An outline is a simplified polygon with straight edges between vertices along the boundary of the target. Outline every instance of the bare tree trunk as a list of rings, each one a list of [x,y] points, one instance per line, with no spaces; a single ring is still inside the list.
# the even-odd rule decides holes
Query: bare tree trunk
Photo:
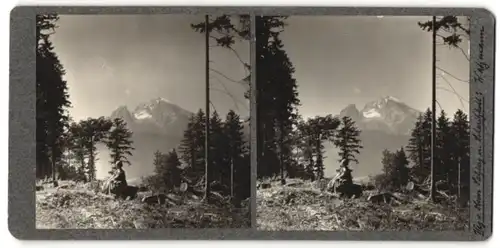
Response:
[[[54,152],[53,150],[51,157],[52,174],[52,179],[53,185],[54,187],[58,187],[58,184],[56,178],[56,157]]]
[[[461,181],[461,159],[459,156],[458,161],[458,182],[457,197],[457,201],[460,205],[460,207],[462,203],[461,194],[461,190],[462,186]]]
[[[281,185],[285,185],[286,183],[286,181],[284,177],[284,160],[283,156],[284,146],[284,129],[282,125],[282,123],[279,128],[279,157],[280,171],[281,181]]]
[[[431,183],[430,198],[432,202],[435,202],[436,187],[435,186],[436,174],[435,176],[436,164],[436,30],[436,18],[437,17],[433,16],[432,25],[433,32],[432,37],[432,122],[431,145]]]
[[[209,17],[208,15],[205,15],[205,55],[205,70],[206,90],[205,88],[206,98],[205,107],[206,111],[205,126],[205,200],[209,201],[208,200],[210,195],[210,181],[209,177],[210,173],[209,172],[210,168],[209,147],[209,134],[210,104],[210,94],[209,71],[209,36],[210,34],[208,29]]]
[[[232,199],[234,196],[234,161],[232,156],[230,159],[230,166],[231,170],[230,175],[231,180],[230,185],[231,189],[230,190],[230,195]]]

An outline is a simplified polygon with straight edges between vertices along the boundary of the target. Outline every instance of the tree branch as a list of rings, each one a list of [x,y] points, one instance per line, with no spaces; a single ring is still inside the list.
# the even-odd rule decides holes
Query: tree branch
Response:
[[[227,76],[221,72],[215,69],[211,68],[210,67],[210,71],[215,72],[217,74],[218,74],[228,80],[235,83],[240,83],[240,81],[232,79]]]
[[[437,69],[443,72],[443,73],[447,74],[457,80],[465,83],[469,83],[469,81],[468,80],[464,80],[457,77],[445,70],[437,66],[436,65],[436,69]]]
[[[457,48],[458,48],[469,62],[470,62],[470,58],[469,55],[466,54],[462,47],[458,46]]]
[[[455,92],[449,89],[442,87],[436,87],[436,89],[438,89],[446,91],[455,95],[456,95]],[[470,102],[466,99],[460,96],[456,96],[460,98],[465,102],[468,103]]]
[[[444,76],[440,76],[440,78],[441,78],[448,84],[455,94],[459,99],[463,108],[465,109],[465,107],[461,97],[456,90],[448,80],[448,78],[447,80]]]

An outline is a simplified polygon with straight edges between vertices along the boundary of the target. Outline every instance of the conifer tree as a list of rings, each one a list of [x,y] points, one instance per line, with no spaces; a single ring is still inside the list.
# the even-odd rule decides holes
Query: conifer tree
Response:
[[[156,172],[163,180],[163,182],[167,191],[172,189],[177,186],[181,184],[181,168],[180,170],[181,163],[175,149],[173,149],[167,154],[162,156],[162,160],[160,164],[161,166],[156,168]]]
[[[424,141],[424,135],[423,126],[424,118],[421,113],[418,117],[414,127],[411,131],[411,136],[407,145],[406,148],[409,154],[409,158],[412,163],[413,173],[417,174],[418,180],[422,179],[422,175],[419,175],[417,169],[423,168],[424,160],[424,150],[426,149]]]
[[[468,40],[470,35],[470,27],[464,21],[460,21],[457,16],[443,16],[438,19],[435,24],[435,28],[444,44],[448,45],[448,46],[457,48],[462,43],[464,39]],[[418,22],[418,26],[423,30],[428,32],[432,32],[432,28],[433,24],[432,21],[427,21],[425,22]],[[469,20],[467,22],[470,22],[470,18],[466,18]],[[438,32],[443,30],[444,32]]]
[[[132,150],[134,150],[132,138],[133,133],[128,129],[126,123],[121,118],[117,118],[113,120],[111,129],[107,138],[105,142],[110,152],[111,159],[110,163],[114,165],[119,161],[121,161],[130,165],[130,161],[128,160],[128,156],[132,156]]]
[[[287,138],[292,132],[292,127],[297,117],[296,109],[299,104],[296,81],[292,76],[294,69],[286,53],[282,48],[283,44],[279,37],[285,25],[285,17],[275,16],[260,16],[255,18],[256,28],[255,36],[256,40],[257,68],[259,72],[256,79],[258,92],[256,96],[258,104],[257,108],[257,139],[258,173],[259,177],[267,177],[279,174],[284,177],[285,171],[290,161],[292,150],[291,140]],[[208,29],[219,46],[234,50],[232,46],[237,39],[249,40],[249,15],[243,15],[239,19],[241,25],[235,25],[231,17],[226,15],[211,18]],[[205,33],[205,23],[199,23],[191,26],[198,32]],[[249,92],[244,96],[249,97]],[[249,67],[246,63],[244,66]]]
[[[453,165],[452,159],[453,147],[452,141],[450,124],[449,120],[446,115],[446,113],[442,110],[436,124],[436,162],[437,160],[436,169],[436,181],[440,180],[446,184],[448,189],[452,189],[456,182],[457,177],[456,174],[456,169]]]
[[[179,150],[181,159],[191,168],[195,167],[196,161],[197,152],[199,148],[196,142],[197,139],[194,128],[196,126],[196,122],[195,115],[192,115],[189,119],[187,126],[183,134],[183,138],[181,142]],[[156,154],[154,158],[157,158]]]
[[[229,165],[230,179],[229,187],[231,196],[234,196],[236,190],[240,194],[250,189],[249,180],[250,176],[248,151],[244,139],[243,126],[240,117],[231,109],[226,116],[224,124],[224,133],[226,137],[228,146],[227,147],[227,164]]]
[[[49,36],[55,31],[58,15],[37,15],[36,20],[36,38],[37,42],[36,53],[36,120],[37,173],[37,177],[40,178],[52,175],[52,179],[56,184],[56,166],[61,159],[64,150],[62,137],[66,127],[69,125],[69,119],[66,108],[70,106],[69,97],[67,91],[67,85],[63,78],[65,72],[55,52]]]
[[[452,140],[451,144],[455,145],[451,149],[452,153],[451,157],[454,163],[457,172],[456,176],[457,187],[456,185],[457,194],[461,203],[467,202],[469,199],[469,194],[470,160],[470,125],[466,114],[461,110],[457,110],[452,121],[451,126]]]
[[[180,149],[181,157],[189,166],[186,176],[191,180],[198,181],[204,177],[205,173],[205,160],[204,156],[205,152],[205,116],[204,112],[200,109],[191,119],[186,130],[185,129],[183,140],[181,141],[181,145]]]
[[[386,149],[382,152],[382,161],[381,159],[382,167],[382,174],[378,176],[377,177],[377,186],[383,189],[391,189],[392,185],[392,182],[396,181],[394,177],[394,168],[395,154]]]
[[[339,161],[344,161],[345,164],[342,166],[348,166],[352,162],[359,163],[356,157],[356,155],[360,153],[360,151],[363,147],[359,138],[361,132],[356,126],[354,121],[349,117],[345,116],[342,117],[340,125],[341,125],[340,129],[336,132],[335,137],[334,143],[340,150],[338,153],[340,158]]]
[[[409,157],[413,164],[411,168],[412,173],[411,173],[414,180],[419,183],[424,183],[426,179],[430,177],[431,161],[431,143],[432,113],[429,107],[417,121],[413,130],[412,129],[411,137],[407,146],[407,149],[409,153]]]
[[[79,179],[86,181],[85,171],[86,169],[86,163],[85,161],[87,157],[86,143],[86,139],[83,128],[79,123],[72,122],[68,130],[69,134],[69,150],[71,158],[75,160],[78,168],[77,171]]]
[[[79,124],[81,127],[85,146],[88,157],[87,171],[86,172],[90,181],[94,181],[96,173],[95,163],[97,159],[97,152],[96,145],[106,139],[109,131],[113,125],[112,121],[109,120],[103,117],[96,118],[89,118],[80,122]]]
[[[401,149],[397,151],[394,155],[394,172],[393,170],[394,176],[394,187],[398,189],[404,186],[408,183],[409,179],[409,167],[408,169],[409,162],[403,147],[401,147]]]
[[[227,149],[228,141],[224,134],[223,129],[223,124],[221,119],[216,111],[214,111],[210,119],[210,142],[209,146],[210,152],[210,167],[212,169],[209,173],[209,178],[211,183],[216,182],[223,186],[225,189],[229,185],[230,173],[230,169],[224,158],[227,156]]]

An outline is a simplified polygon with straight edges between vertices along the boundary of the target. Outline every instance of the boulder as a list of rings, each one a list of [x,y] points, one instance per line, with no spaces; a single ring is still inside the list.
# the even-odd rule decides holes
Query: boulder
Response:
[[[159,194],[155,195],[149,196],[143,198],[143,199],[140,201],[149,205],[157,204],[161,205],[165,204],[167,197],[165,194]]]
[[[361,197],[363,191],[361,185],[355,184],[341,184],[335,188],[335,192],[339,193],[340,197],[354,198],[358,198]]]
[[[133,186],[127,186],[122,193],[122,197],[125,199],[129,198],[131,200],[135,199],[137,196],[138,190],[139,192],[139,187]]]

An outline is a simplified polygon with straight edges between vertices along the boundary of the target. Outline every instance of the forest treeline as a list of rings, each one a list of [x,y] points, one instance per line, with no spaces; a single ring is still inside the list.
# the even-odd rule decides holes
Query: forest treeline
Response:
[[[447,115],[445,111],[441,111],[439,116],[436,120],[436,132],[435,136],[436,144],[434,160],[435,172],[433,179],[436,183],[437,190],[444,193],[449,196],[458,196],[462,202],[467,202],[469,197],[470,165],[470,125],[467,115],[461,110],[457,110],[451,119]],[[383,173],[375,177],[375,181],[379,188],[394,190],[400,190],[405,187],[411,182],[428,190],[430,189],[431,171],[431,164],[432,112],[428,108],[424,113],[420,115],[416,122],[407,145],[398,150],[394,151],[385,150],[382,155]]]
[[[219,193],[224,196],[230,196],[237,202],[250,197],[250,158],[248,140],[243,131],[244,127],[241,118],[231,109],[223,120],[215,110],[210,117],[209,126],[209,167],[208,174],[206,174],[205,137],[205,113],[200,110],[190,118],[179,148],[166,152],[156,151],[154,157],[155,175],[146,178],[147,185],[153,185],[155,189],[165,191],[179,186],[181,182],[185,182],[194,189],[202,192],[205,185],[206,176],[208,176],[211,190]]]

